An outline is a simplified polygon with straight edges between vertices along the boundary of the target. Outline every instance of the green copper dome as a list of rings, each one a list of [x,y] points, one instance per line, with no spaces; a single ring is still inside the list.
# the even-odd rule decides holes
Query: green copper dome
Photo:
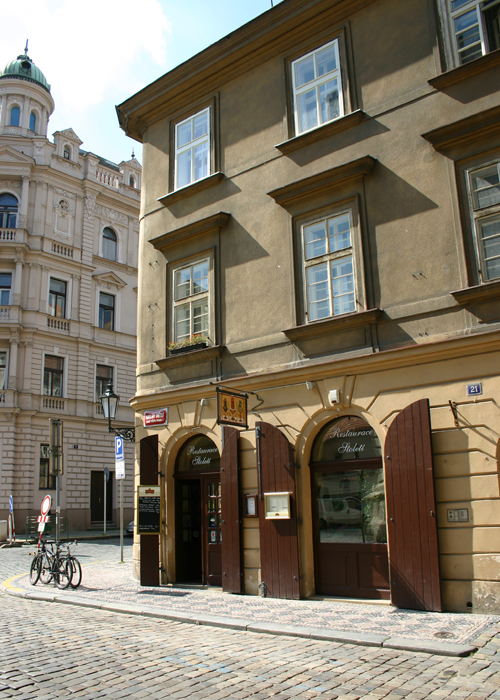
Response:
[[[41,86],[50,93],[50,86],[41,70],[34,64],[27,54],[27,46],[26,44],[25,53],[18,56],[17,59],[10,62],[5,67],[0,73],[0,79],[11,78],[25,80],[32,82]]]

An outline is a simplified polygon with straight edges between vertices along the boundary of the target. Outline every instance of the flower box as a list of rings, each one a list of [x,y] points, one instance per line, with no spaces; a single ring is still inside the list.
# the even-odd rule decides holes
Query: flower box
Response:
[[[199,342],[194,344],[170,349],[168,353],[172,356],[206,348],[208,344],[205,342]]]

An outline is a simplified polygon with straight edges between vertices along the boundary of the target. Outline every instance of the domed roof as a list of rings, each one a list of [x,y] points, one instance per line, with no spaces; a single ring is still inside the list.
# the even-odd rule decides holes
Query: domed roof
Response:
[[[50,93],[50,86],[42,72],[27,55],[28,46],[26,43],[25,53],[17,57],[17,59],[10,62],[5,67],[0,73],[0,79],[11,78],[30,81],[41,86]]]

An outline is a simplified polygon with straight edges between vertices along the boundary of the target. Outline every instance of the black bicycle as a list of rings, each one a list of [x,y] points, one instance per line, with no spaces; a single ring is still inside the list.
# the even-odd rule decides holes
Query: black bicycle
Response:
[[[39,579],[42,583],[47,584],[54,580],[57,587],[61,589],[66,589],[71,585],[74,572],[76,572],[75,581],[78,580],[77,586],[81,580],[81,567],[76,565],[73,560],[78,561],[70,554],[68,546],[66,552],[62,552],[63,544],[48,540],[42,541],[40,550],[35,555],[30,568],[30,584],[35,586]]]

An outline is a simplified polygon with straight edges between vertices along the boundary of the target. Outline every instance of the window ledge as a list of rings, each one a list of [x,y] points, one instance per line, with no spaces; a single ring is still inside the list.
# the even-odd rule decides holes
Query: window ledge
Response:
[[[500,48],[475,60],[448,71],[429,80],[428,83],[437,90],[445,89],[450,86],[463,81],[491,68],[496,67],[500,64]]]
[[[301,148],[305,147],[329,137],[354,126],[362,122],[365,116],[363,110],[355,110],[355,111],[331,121],[316,128],[308,131],[286,141],[274,146],[285,155]]]
[[[157,201],[167,207],[182,200],[192,196],[197,195],[204,190],[216,185],[225,178],[225,174],[221,172],[216,172],[214,174],[199,180],[191,184],[160,197]]]
[[[477,144],[480,140],[496,138],[500,135],[500,107],[497,106],[482,112],[474,114],[464,119],[442,126],[421,135],[434,147],[436,151],[446,154],[445,155],[453,153],[453,149],[458,147],[463,148],[468,146]]]
[[[472,303],[492,301],[500,298],[500,280],[496,280],[491,282],[487,282],[483,284],[452,292],[451,294],[459,304],[464,305]]]
[[[300,340],[305,340],[323,336],[330,333],[358,327],[370,323],[375,323],[380,317],[382,313],[380,309],[371,309],[365,311],[349,313],[326,319],[327,320],[316,321],[305,325],[299,326],[282,331],[292,342]]]
[[[162,359],[156,360],[156,364],[163,370],[175,368],[185,365],[190,365],[203,362],[221,357],[225,349],[225,345],[218,345],[186,352],[179,355],[170,356]]]
[[[227,224],[231,215],[225,212],[219,212],[213,215],[197,221],[154,238],[149,241],[154,248],[163,251],[169,247],[178,243],[188,241],[186,240],[224,228]]]

